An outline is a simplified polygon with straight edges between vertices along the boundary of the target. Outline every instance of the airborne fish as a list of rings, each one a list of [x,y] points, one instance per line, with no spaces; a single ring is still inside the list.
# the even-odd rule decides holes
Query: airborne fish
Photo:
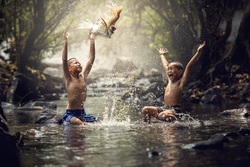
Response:
[[[93,33],[97,35],[102,35],[111,38],[112,35],[116,29],[115,26],[115,24],[119,18],[123,7],[122,6],[115,3],[111,3],[109,6],[110,10],[106,13],[105,13],[103,17],[100,17],[99,21],[96,23],[91,22],[93,21],[87,20],[80,23],[78,28],[83,29],[89,29],[91,33]]]

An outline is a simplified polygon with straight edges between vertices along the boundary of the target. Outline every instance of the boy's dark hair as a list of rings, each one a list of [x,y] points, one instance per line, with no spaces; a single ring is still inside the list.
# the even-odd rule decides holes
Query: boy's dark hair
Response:
[[[77,58],[71,58],[67,60],[67,64],[69,67],[70,62],[75,59]]]
[[[171,64],[178,68],[178,69],[182,69],[180,70],[184,71],[184,69],[183,65],[179,62],[173,62],[169,63]]]

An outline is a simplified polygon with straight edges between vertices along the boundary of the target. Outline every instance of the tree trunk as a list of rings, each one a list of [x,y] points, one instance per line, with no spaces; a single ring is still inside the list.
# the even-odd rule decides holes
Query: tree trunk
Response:
[[[243,71],[248,72],[250,71],[250,32],[249,34],[250,26],[250,3],[248,3],[248,5],[244,12],[244,13],[239,29],[235,44],[236,44],[235,50],[232,58],[232,62],[240,65],[242,69],[246,69]]]
[[[19,56],[18,63],[17,62],[19,72],[24,73],[26,73],[26,64],[27,66],[31,65],[27,62],[29,62],[29,58],[32,54],[36,40],[43,31],[45,26],[45,14],[44,1],[42,0],[34,0],[34,25],[33,29],[30,33],[26,41],[24,48],[22,52]]]
[[[242,68],[246,68],[248,62],[249,66],[249,49],[247,49],[249,45],[249,33],[246,31],[249,30],[249,6],[247,10],[246,6],[250,2],[242,1],[229,1],[221,2],[218,4],[213,1],[207,1],[208,4],[203,5],[211,8],[205,8],[206,17],[204,18],[204,22],[202,25],[203,32],[207,39],[207,45],[205,50],[202,55],[200,60],[202,68],[200,73],[200,77],[204,82],[209,83],[207,86],[211,86],[212,82],[213,82],[215,77],[222,76],[226,78],[230,75],[229,73],[232,65],[237,64],[241,66]],[[245,10],[245,13],[243,19],[239,13]],[[221,27],[222,23],[226,25],[223,31]],[[201,14],[202,7],[201,5],[200,14]],[[239,20],[242,20],[241,25]],[[220,10],[215,10],[213,9],[222,9]],[[240,16],[236,17],[238,13]]]

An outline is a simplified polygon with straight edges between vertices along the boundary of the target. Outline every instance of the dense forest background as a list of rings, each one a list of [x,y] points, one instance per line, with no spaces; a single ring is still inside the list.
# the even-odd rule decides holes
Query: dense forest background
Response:
[[[112,59],[112,55],[116,57],[130,57],[138,62],[144,62],[139,65],[145,69],[153,67],[161,68],[160,60],[157,57],[156,49],[160,47],[167,47],[170,53],[167,59],[180,61],[185,65],[194,53],[201,42],[206,40],[206,47],[201,56],[198,62],[193,69],[192,81],[200,80],[202,84],[199,91],[205,90],[210,87],[219,87],[223,89],[228,89],[231,94],[236,94],[234,100],[249,99],[250,85],[249,87],[250,59],[250,1],[246,0],[170,0],[117,0],[115,1],[123,6],[123,10],[120,18],[117,23],[117,30],[111,39],[98,39],[97,44],[97,52],[102,55],[102,59],[106,59],[105,65]],[[106,9],[105,5],[110,1],[95,0],[62,0],[54,1],[32,0],[1,0],[0,21],[0,54],[1,96],[3,101],[6,97],[6,93],[13,79],[16,74],[22,74],[31,78],[39,84],[44,84],[44,80],[49,78],[41,73],[47,65],[43,61],[52,58],[58,54],[62,48],[62,32],[66,27],[70,33],[70,43],[76,47],[69,50],[73,50],[88,37],[85,32],[76,28],[80,22],[87,19],[96,20]],[[237,94],[240,90],[241,94]]]

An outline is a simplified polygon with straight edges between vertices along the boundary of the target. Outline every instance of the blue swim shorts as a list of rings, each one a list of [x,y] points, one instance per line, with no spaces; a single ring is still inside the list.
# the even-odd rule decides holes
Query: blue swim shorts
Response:
[[[98,118],[86,113],[84,109],[70,110],[72,109],[66,109],[65,114],[64,112],[63,119],[62,117],[64,123],[67,124],[71,123],[70,122],[70,120],[72,117],[76,117],[80,119],[81,121],[86,122],[99,122],[100,120]]]

